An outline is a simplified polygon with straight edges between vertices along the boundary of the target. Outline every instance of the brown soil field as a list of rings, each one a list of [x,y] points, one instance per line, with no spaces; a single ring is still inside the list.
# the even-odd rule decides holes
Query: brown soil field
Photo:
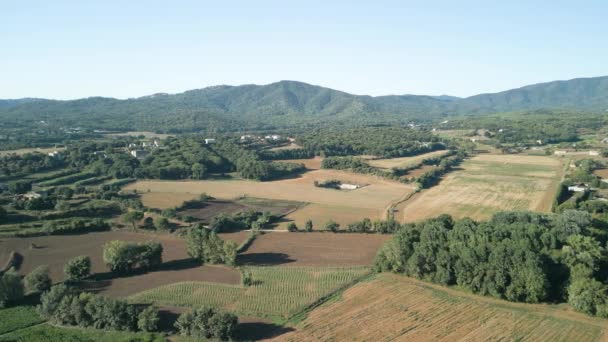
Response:
[[[436,168],[436,166],[432,165],[424,165],[420,167],[412,170],[407,173],[404,177],[409,178],[413,178],[421,176],[423,174]]]
[[[308,205],[285,216],[277,226],[280,229],[287,229],[287,225],[291,222],[295,222],[300,229],[303,229],[306,221],[313,220],[313,229],[318,230],[322,230],[325,223],[332,220],[340,224],[343,230],[348,224],[360,221],[365,217],[372,219],[381,217],[384,213],[384,209],[371,209],[346,207],[335,205],[323,205],[314,203]]]
[[[239,264],[270,265],[305,266],[349,266],[370,265],[373,261],[377,251],[391,236],[378,234],[319,233],[302,233],[272,232],[258,236],[250,247],[238,257]]]
[[[420,220],[446,213],[458,218],[469,217],[476,219],[487,219],[495,212],[503,210],[533,210],[546,212],[550,211],[554,195],[561,177],[562,165],[558,159],[543,156],[501,155],[493,155],[483,154],[464,162],[459,170],[455,170],[444,177],[439,184],[429,189],[424,190],[396,206],[397,211],[395,215],[400,221],[407,222]]]
[[[345,291],[340,299],[328,303],[312,311],[304,321],[295,328],[298,330],[276,337],[278,341],[466,341],[574,341],[587,342],[603,340],[608,321],[569,311],[560,306],[513,303],[495,299],[468,294],[451,289],[392,274],[380,274],[373,280],[361,283]]]
[[[130,277],[118,278],[89,285],[108,295],[124,296],[155,287],[181,281],[204,281],[237,284],[241,281],[239,272],[228,268],[216,266],[205,266],[201,267],[192,264],[187,253],[184,240],[168,235],[160,235],[130,232],[115,231],[111,232],[99,232],[77,235],[35,237],[4,239],[0,241],[0,260],[3,264],[13,250],[24,256],[19,272],[25,275],[39,265],[48,265],[50,269],[50,275],[55,283],[64,280],[63,268],[65,263],[71,258],[82,255],[87,255],[91,257],[93,273],[105,273],[109,271],[103,263],[102,255],[103,251],[103,244],[112,240],[120,240],[136,242],[157,241],[163,244],[163,258],[164,264],[160,270]],[[228,235],[223,237],[238,240],[245,238],[237,235]],[[30,248],[33,243],[38,248]]]
[[[197,209],[190,209],[179,212],[182,214],[186,214],[204,221],[208,222],[214,217],[221,213],[231,214],[230,215],[251,210],[263,212],[269,212],[274,215],[281,216],[285,215],[295,210],[304,205],[304,203],[292,201],[282,201],[254,198],[246,198],[235,201],[219,200],[213,200],[206,202],[204,207]]]
[[[403,167],[419,163],[424,159],[440,156],[446,154],[447,152],[445,149],[440,151],[435,151],[428,153],[410,157],[390,158],[386,159],[382,159],[368,160],[367,162],[372,166],[380,168],[384,168],[389,169],[397,167]]]

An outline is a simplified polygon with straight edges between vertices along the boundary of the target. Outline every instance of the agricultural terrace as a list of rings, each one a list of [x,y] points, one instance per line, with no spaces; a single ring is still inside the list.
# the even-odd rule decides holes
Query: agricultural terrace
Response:
[[[370,341],[377,340],[380,335],[382,340],[431,341],[500,341],[573,341],[588,342],[603,340],[606,327],[606,321],[563,309],[556,306],[514,303],[478,296],[392,274],[384,273],[376,276],[373,280],[360,283],[344,292],[338,300],[329,302],[309,313],[307,318],[301,323],[296,331],[281,336],[276,340],[285,341],[323,341],[327,340]]]
[[[395,217],[404,222],[416,221],[444,214],[449,214],[456,218],[470,217],[474,219],[487,219],[497,211],[512,210],[531,210],[545,212],[549,212],[551,208],[557,188],[562,176],[562,162],[556,158],[543,156],[501,155],[482,154],[462,163],[459,170],[451,172],[437,185],[416,195],[396,206]]]
[[[165,235],[151,235],[139,233],[113,231],[115,232],[99,232],[77,235],[65,235],[2,239],[0,243],[0,262],[5,263],[10,253],[14,251],[20,254],[23,258],[19,272],[25,275],[39,265],[48,265],[50,269],[50,276],[55,283],[64,280],[63,266],[69,259],[82,255],[87,255],[91,257],[92,265],[92,273],[105,273],[110,270],[104,265],[102,257],[104,243],[113,240],[120,240],[136,242],[156,241],[162,243],[164,249],[163,254],[163,264],[159,270],[129,277],[110,279],[97,282],[90,282],[87,286],[92,289],[96,289],[104,294],[114,296],[125,296],[154,287],[180,281],[198,281],[217,282],[229,284],[240,284],[240,273],[236,270],[221,266],[199,266],[192,263],[187,253],[185,241],[179,238]],[[234,234],[228,234],[224,237],[232,239]],[[242,238],[241,236],[234,236],[235,240]]]
[[[308,209],[305,219],[310,219],[320,224],[326,222],[318,222],[315,209],[323,207],[323,211],[319,216],[321,220],[331,217],[343,226],[367,217],[371,219],[381,219],[390,205],[414,191],[413,186],[368,175],[363,175],[337,170],[315,170],[307,172],[300,177],[267,182],[259,182],[244,180],[213,180],[191,181],[139,181],[126,186],[124,190],[136,190],[142,194],[142,203],[149,207],[158,207],[160,201],[166,206],[169,198],[175,199],[170,206],[175,207],[183,203],[184,194],[195,196],[199,194],[206,193],[216,198],[226,200],[232,200],[244,197],[250,197],[305,202],[318,205]],[[329,179],[339,179],[347,183],[368,184],[364,187],[351,191],[342,191],[313,186],[315,181],[323,181]],[[305,222],[301,216],[291,216],[291,220],[297,218],[296,224],[303,226]],[[293,215],[298,215],[296,210]]]
[[[370,265],[373,261],[377,251],[391,236],[376,234],[352,234],[344,233],[340,234],[326,233],[291,233],[275,232],[261,235],[257,237],[247,251],[238,256],[238,264],[267,265],[274,265],[285,264],[291,266],[343,266]]]
[[[445,155],[449,151],[445,150],[436,151],[424,154],[408,157],[393,158],[381,159],[375,159],[367,160],[367,163],[372,166],[384,169],[401,168],[421,163],[425,159],[433,158]]]
[[[340,289],[345,287],[370,274],[370,269],[366,267],[251,267],[246,270],[251,273],[254,282],[250,287],[225,285],[200,282],[185,282],[168,285],[146,291],[130,297],[131,301],[138,303],[148,303],[152,302],[163,305],[187,306],[191,307],[206,305],[233,312],[239,315],[283,321],[300,312],[310,305]]]

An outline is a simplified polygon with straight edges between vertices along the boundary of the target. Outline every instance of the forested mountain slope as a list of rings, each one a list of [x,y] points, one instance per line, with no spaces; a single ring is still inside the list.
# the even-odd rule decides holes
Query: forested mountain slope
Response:
[[[109,129],[137,129],[175,131],[219,131],[243,129],[266,129],[334,123],[356,124],[384,124],[434,120],[457,115],[478,115],[501,112],[547,108],[562,108],[602,112],[608,109],[608,77],[599,77],[544,83],[493,94],[485,94],[464,98],[445,96],[399,95],[375,97],[355,95],[331,89],[293,81],[283,81],[266,85],[217,86],[194,90],[172,95],[160,94],[124,100],[96,97],[67,101],[35,99],[0,100],[0,116],[7,124],[43,120],[59,124]]]

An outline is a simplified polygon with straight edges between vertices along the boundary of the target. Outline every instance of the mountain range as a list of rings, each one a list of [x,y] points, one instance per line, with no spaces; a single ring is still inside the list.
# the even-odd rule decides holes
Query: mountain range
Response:
[[[0,100],[0,117],[4,121],[13,123],[44,120],[65,125],[75,125],[105,129],[141,129],[161,131],[175,131],[261,129],[283,128],[331,123],[368,124],[383,124],[428,121],[463,115],[480,115],[505,112],[545,109],[559,109],[596,112],[608,111],[608,76],[603,77],[584,78],[536,84],[496,93],[477,95],[465,98],[447,96],[403,95],[375,96],[355,95],[340,91],[296,81],[282,81],[266,85],[216,86],[193,90],[177,94],[159,94],[123,100],[111,98],[95,97],[65,101],[29,98],[12,100]]]

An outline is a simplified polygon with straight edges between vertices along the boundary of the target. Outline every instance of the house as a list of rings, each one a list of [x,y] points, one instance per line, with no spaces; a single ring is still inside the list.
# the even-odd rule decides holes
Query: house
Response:
[[[591,150],[593,151],[589,151],[589,155],[592,156],[598,156],[600,155],[599,151],[597,151]]]
[[[556,150],[555,152],[554,150],[554,155],[566,155],[567,151],[563,150]]]
[[[588,185],[583,183],[579,183],[571,186],[568,186],[568,191],[577,192],[586,192],[590,189]]]
[[[129,153],[134,157],[138,159],[142,159],[146,157],[149,153],[148,151],[144,150],[133,150]]]
[[[53,158],[57,158],[61,157],[61,153],[58,151],[54,151],[49,153],[48,152],[48,156],[52,157]]]
[[[275,141],[281,139],[281,136],[279,135],[273,134],[275,135],[269,135],[265,136],[265,139],[269,140],[273,140]]]
[[[538,145],[542,145],[542,140],[536,140],[536,142]]]
[[[216,139],[212,138],[205,138],[204,140],[206,145],[212,144],[216,142]]]

